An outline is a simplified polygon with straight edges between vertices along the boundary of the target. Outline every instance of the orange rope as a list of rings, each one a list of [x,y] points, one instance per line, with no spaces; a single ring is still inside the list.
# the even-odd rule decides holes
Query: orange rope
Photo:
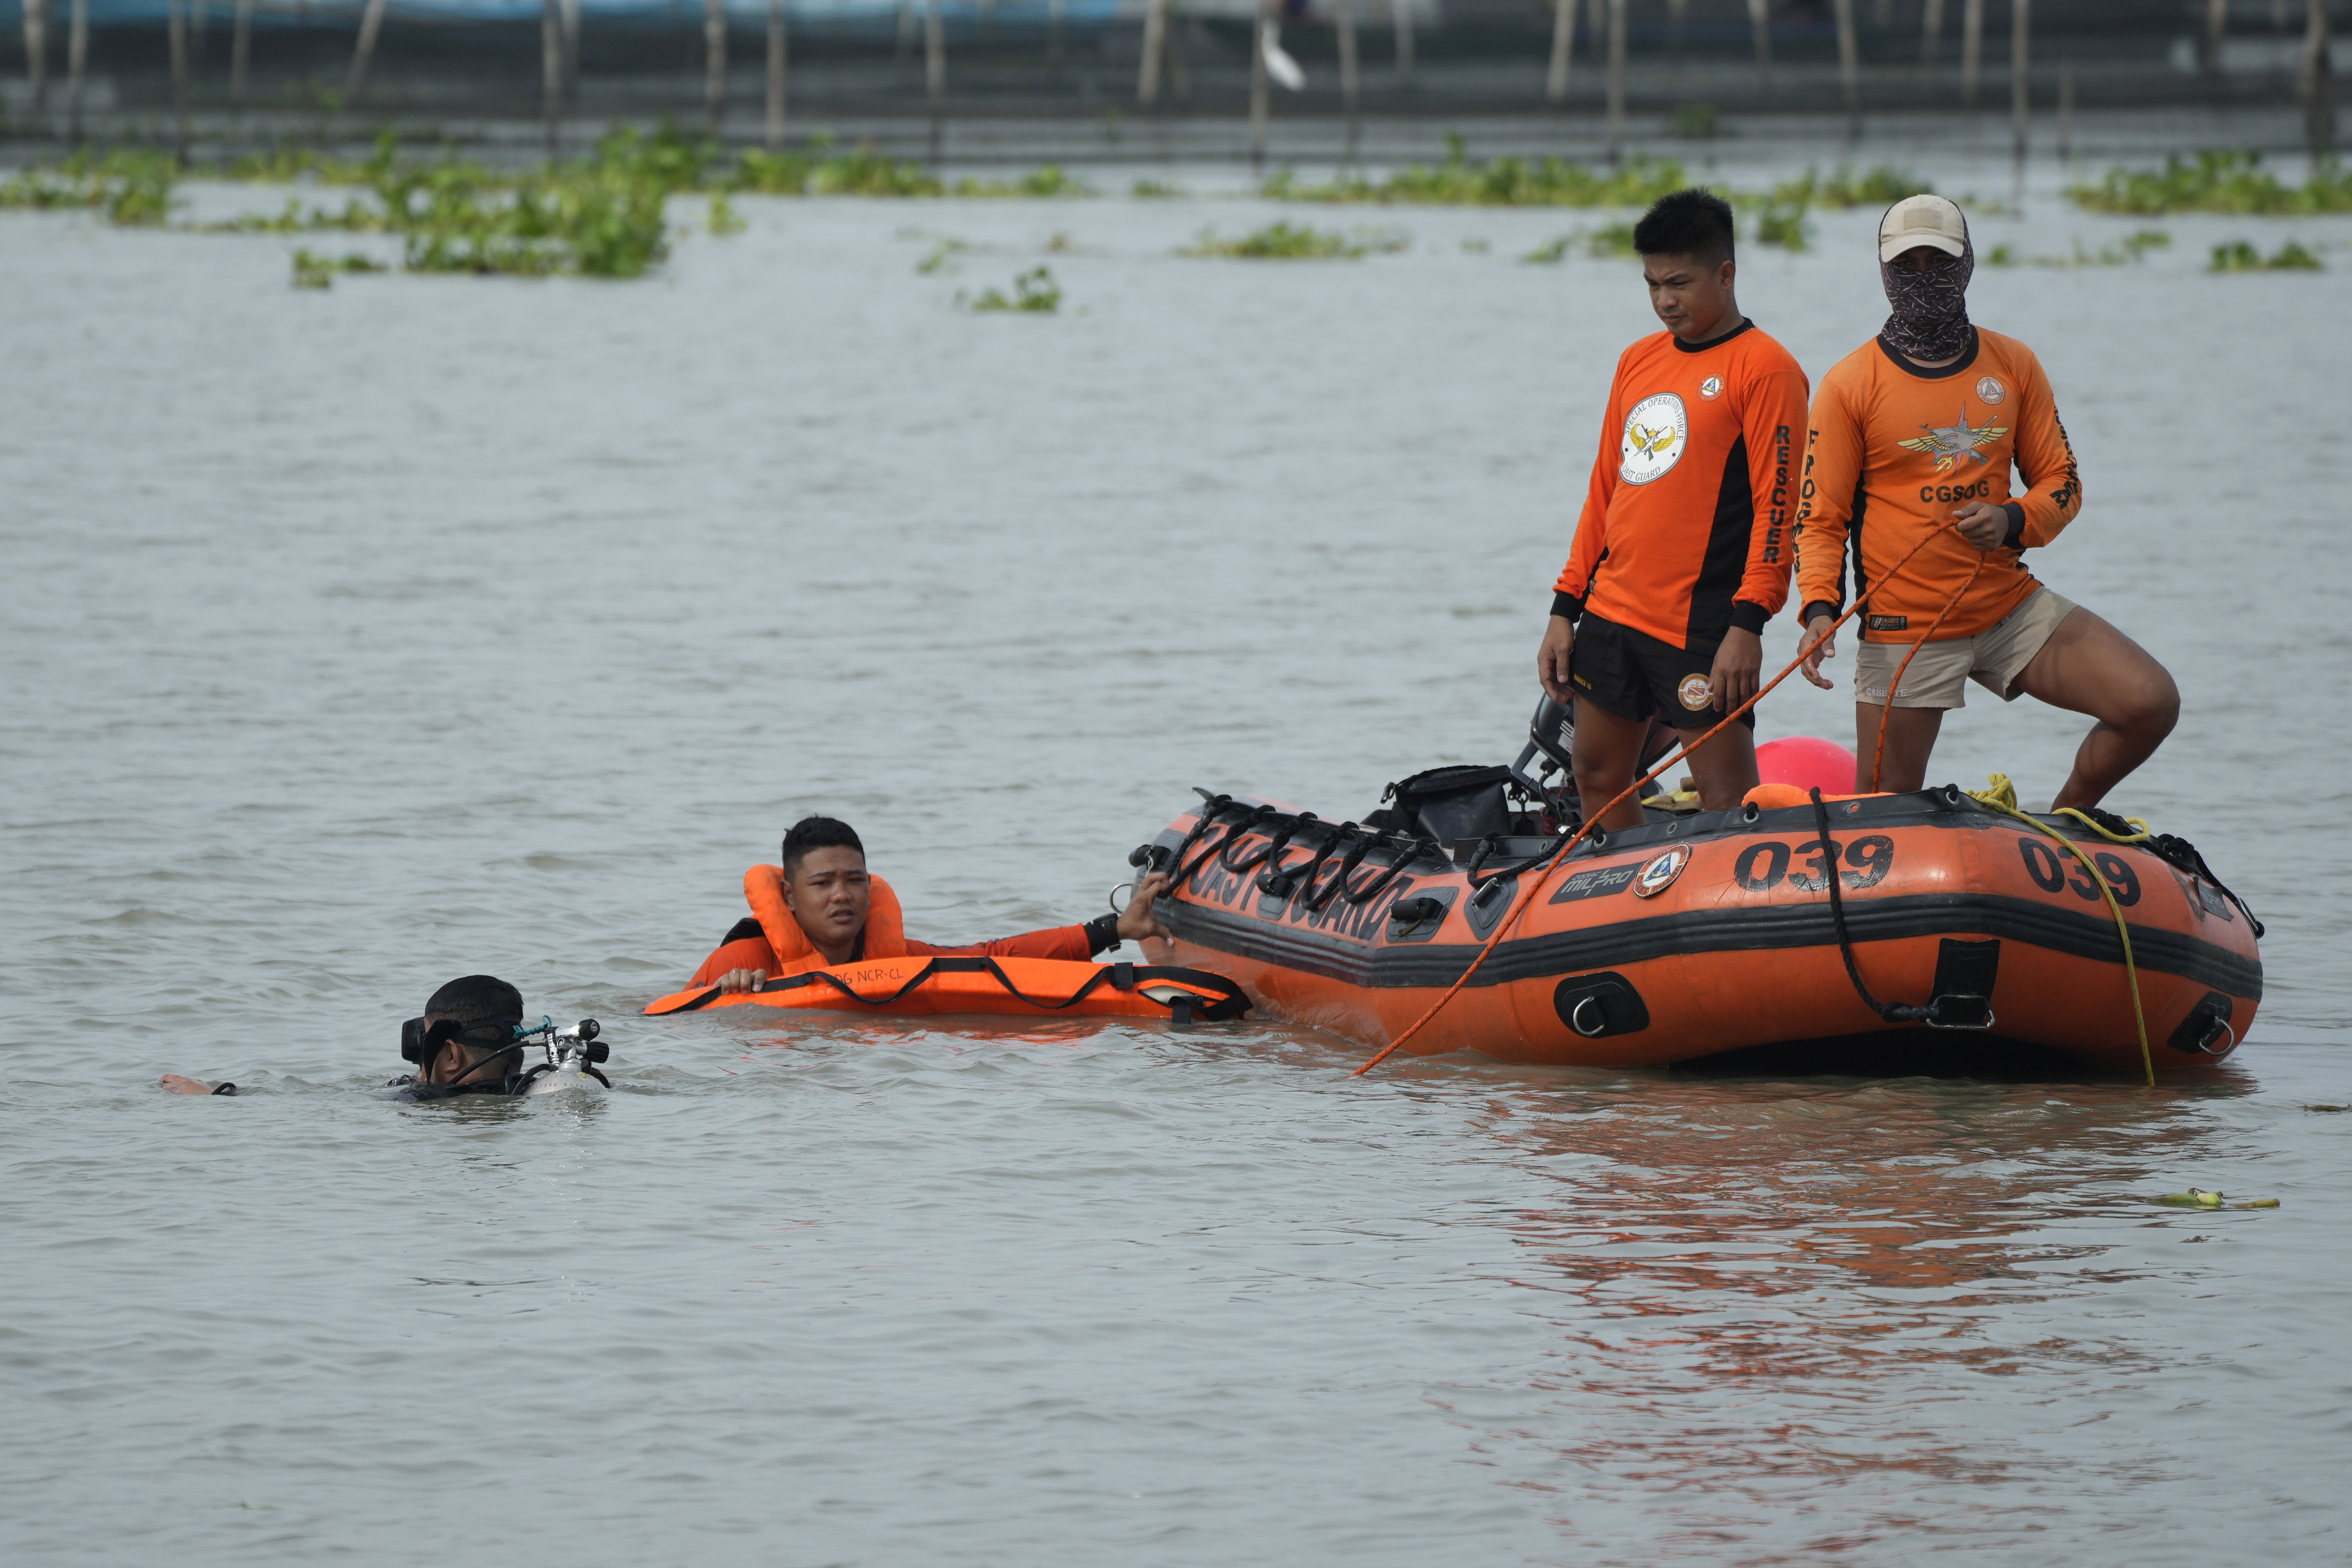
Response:
[[[1538,900],[1553,873],[1570,850],[1591,834],[1602,816],[1723,731],[1799,668],[1811,648],[1801,638],[1801,653],[1771,680],[1710,729],[1643,774],[1597,811],[1588,814],[1576,834],[1550,856],[1550,860],[1529,888],[1528,896],[1517,901],[1462,973],[1421,1017],[1349,1076],[1361,1076],[1381,1063],[1422,1030],[1463,987],[1528,910]],[[1880,580],[1881,586],[1901,574],[1924,547],[1938,534],[1930,530]],[[1832,626],[1831,636],[1862,609],[1868,600],[1861,596]]]
[[[1919,640],[1906,653],[1890,682],[1886,701],[1882,710],[1868,792],[1877,793],[1882,771],[1887,725],[1901,680],[1912,659],[1927,641],[1933,639],[1936,632],[1966,595],[1989,557],[1980,552],[1974,567],[1960,589],[1938,614]]]

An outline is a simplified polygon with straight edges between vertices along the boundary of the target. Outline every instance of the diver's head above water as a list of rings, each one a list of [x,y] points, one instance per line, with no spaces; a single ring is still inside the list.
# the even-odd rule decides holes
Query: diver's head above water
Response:
[[[827,816],[809,816],[793,825],[782,842],[781,857],[783,900],[812,945],[831,963],[846,963],[855,956],[870,912],[871,883],[860,838],[847,824]]]
[[[432,994],[421,1017],[409,1020],[403,1031],[403,1056],[418,1066],[415,1084],[456,1092],[475,1089],[485,1091],[501,1085],[521,1067],[522,1047],[515,1034],[525,1015],[519,989],[491,975],[477,974],[450,981]]]

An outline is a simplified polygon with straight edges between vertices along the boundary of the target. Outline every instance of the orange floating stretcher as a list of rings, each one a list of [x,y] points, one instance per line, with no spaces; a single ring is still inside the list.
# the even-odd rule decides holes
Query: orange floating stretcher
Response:
[[[917,955],[821,966],[767,981],[755,990],[728,994],[715,985],[697,987],[659,999],[644,1009],[648,1016],[731,1006],[928,1016],[970,1015],[1146,1018],[1181,1023],[1229,1020],[1247,1011],[1251,1003],[1242,988],[1222,975],[1181,967],[1014,957]]]
[[[1818,802],[1790,785],[1766,785],[1734,811],[1676,815],[1654,809],[1643,827],[1593,835],[1562,856],[1559,838],[1492,832],[1444,844],[1409,829],[1328,822],[1265,801],[1218,795],[1177,819],[1135,858],[1176,878],[1160,910],[1180,963],[1214,965],[1284,1016],[1384,1047],[1410,1029],[1466,973],[1467,982],[1404,1047],[1417,1056],[1472,1049],[1509,1062],[1652,1067],[1798,1046],[1848,1071],[1910,1070],[1923,1055],[1966,1072],[2062,1058],[2089,1068],[2144,1070],[2134,984],[2151,1070],[2208,1067],[2229,1057],[2251,1026],[2263,992],[2258,921],[2180,839],[2110,832],[2073,815],[2025,816],[1954,786]],[[1477,955],[1522,901],[1526,906],[1481,963]]]

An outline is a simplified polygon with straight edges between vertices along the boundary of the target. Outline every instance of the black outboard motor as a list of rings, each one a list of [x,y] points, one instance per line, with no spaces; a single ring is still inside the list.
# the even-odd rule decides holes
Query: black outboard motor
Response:
[[[1529,726],[1529,740],[1507,772],[1528,795],[1541,799],[1546,792],[1543,781],[1557,773],[1570,773],[1574,731],[1572,712],[1568,706],[1547,695],[1541,696]],[[1539,775],[1531,775],[1528,769],[1540,752],[1546,760]]]

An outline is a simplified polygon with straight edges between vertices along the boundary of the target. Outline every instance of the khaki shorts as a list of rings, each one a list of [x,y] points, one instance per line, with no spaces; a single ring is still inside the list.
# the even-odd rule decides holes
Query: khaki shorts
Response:
[[[1974,636],[1937,641],[1921,646],[1906,668],[1895,707],[1946,710],[1965,707],[1965,683],[1971,679],[2008,701],[2021,695],[2013,684],[2076,605],[2045,587],[2037,590],[1994,626]],[[1888,684],[1914,644],[1864,642],[1860,646],[1854,672],[1857,703],[1885,704]]]

